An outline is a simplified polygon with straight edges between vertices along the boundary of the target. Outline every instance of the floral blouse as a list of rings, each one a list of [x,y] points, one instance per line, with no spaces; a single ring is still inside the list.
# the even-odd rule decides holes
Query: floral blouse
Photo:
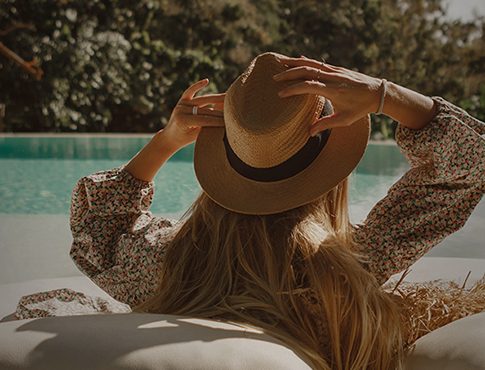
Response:
[[[485,132],[485,124],[474,118],[461,109],[439,98],[435,98],[438,108],[438,114],[430,124],[421,130],[411,130],[402,126],[398,127],[396,138],[398,145],[410,163],[411,169],[388,191],[388,195],[375,206],[364,221],[355,227],[355,238],[363,253],[368,259],[366,266],[382,285],[391,275],[405,270],[443,239],[463,226],[484,193],[485,173],[485,139],[481,137]],[[72,260],[84,274],[116,300],[132,307],[144,301],[154,290],[158,283],[159,270],[166,248],[181,225],[180,221],[153,217],[148,210],[153,198],[154,183],[137,180],[121,168],[96,173],[79,180],[73,192],[71,206],[71,227],[73,238],[71,253]],[[75,292],[63,291],[63,300],[51,293],[47,296],[55,300],[46,306],[46,292],[24,297],[15,314],[19,318],[40,316],[61,315],[65,300],[80,301]],[[94,311],[122,312],[124,308],[112,307],[113,302],[97,302]],[[93,310],[93,304],[88,300],[86,311]]]

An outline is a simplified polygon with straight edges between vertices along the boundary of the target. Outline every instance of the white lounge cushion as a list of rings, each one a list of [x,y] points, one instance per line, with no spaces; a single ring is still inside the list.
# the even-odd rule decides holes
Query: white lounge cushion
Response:
[[[283,343],[256,330],[220,322],[168,315],[136,314],[119,314],[115,315],[96,315],[49,318],[7,322],[0,324],[0,369],[18,369],[53,370],[62,369],[76,370],[117,369],[172,370],[185,369],[282,369],[307,370],[313,368]],[[417,341],[414,350],[406,357],[405,370],[485,370],[485,312],[459,320],[427,335]]]
[[[80,316],[45,318],[6,322],[0,324],[0,369],[65,370],[128,369],[159,370],[168,369],[172,370],[209,369],[219,370],[248,369],[308,370],[312,368],[293,351],[281,342],[256,330],[220,322],[167,315],[143,314],[107,314]]]
[[[414,350],[406,357],[405,370],[485,370],[485,312],[458,320],[426,335],[418,340],[415,344]]]
[[[51,370],[104,369],[174,369],[307,369],[312,368],[286,346],[272,337],[234,325],[212,321],[166,315],[125,314],[121,315],[99,315],[47,318],[0,323],[0,369],[47,369]],[[406,363],[406,370],[485,370],[485,313],[460,320],[425,336],[417,342],[415,350],[409,354]],[[0,319],[14,311],[20,297],[25,294],[60,288],[69,288],[91,295],[105,297],[105,293],[84,277],[38,280],[21,283],[0,285]],[[469,270],[473,271],[469,283],[483,276],[485,260],[424,258],[417,263],[406,280],[413,281],[422,281],[440,278],[462,283]]]

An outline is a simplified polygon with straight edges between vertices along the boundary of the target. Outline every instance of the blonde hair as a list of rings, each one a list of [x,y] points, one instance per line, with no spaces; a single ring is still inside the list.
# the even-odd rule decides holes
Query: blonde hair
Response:
[[[354,250],[347,200],[348,178],[331,191],[312,203],[283,213],[271,215],[248,215],[232,212],[218,205],[203,193],[194,204],[186,221],[168,248],[161,269],[161,283],[155,294],[137,309],[145,312],[195,316],[205,318],[220,319],[252,325],[282,340],[297,351],[304,354],[320,369],[388,369],[397,367],[402,354],[403,329],[399,306],[391,296],[381,291],[375,280],[363,267],[364,262]]]

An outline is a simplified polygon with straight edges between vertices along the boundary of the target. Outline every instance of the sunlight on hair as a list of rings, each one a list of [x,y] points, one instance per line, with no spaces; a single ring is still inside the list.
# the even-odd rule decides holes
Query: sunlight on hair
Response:
[[[363,267],[361,258],[355,251],[348,211],[348,178],[314,202],[276,215],[246,215],[230,211],[218,205],[202,193],[186,216],[186,221],[167,250],[160,278],[162,283],[154,296],[138,307],[137,311],[182,315],[224,320],[249,325],[285,342],[303,356],[311,360],[318,369],[389,369],[396,366],[402,356],[402,324],[400,309],[394,298],[380,289],[375,280]]]

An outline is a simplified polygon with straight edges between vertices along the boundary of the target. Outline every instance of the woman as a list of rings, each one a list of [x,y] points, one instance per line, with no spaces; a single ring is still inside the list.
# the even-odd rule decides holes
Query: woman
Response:
[[[399,366],[408,336],[402,302],[397,296],[384,292],[380,287],[390,276],[407,268],[443,238],[461,227],[483,194],[485,162],[484,124],[440,98],[433,99],[386,81],[305,58],[292,58],[267,52],[257,57],[225,94],[194,97],[207,83],[205,79],[189,87],[175,108],[167,127],[158,133],[125,167],[92,175],[80,180],[73,192],[71,226],[74,238],[71,256],[82,271],[115,298],[141,311],[222,319],[254,325],[281,339],[307,356],[320,369],[388,369]],[[395,185],[361,225],[354,226],[349,222],[347,199],[348,177],[362,157],[368,141],[370,122],[368,114],[386,114],[398,121],[397,141],[413,168]],[[203,191],[186,216],[185,222],[154,218],[147,212],[153,193],[152,180],[159,169],[172,154],[196,139],[195,170]]]

